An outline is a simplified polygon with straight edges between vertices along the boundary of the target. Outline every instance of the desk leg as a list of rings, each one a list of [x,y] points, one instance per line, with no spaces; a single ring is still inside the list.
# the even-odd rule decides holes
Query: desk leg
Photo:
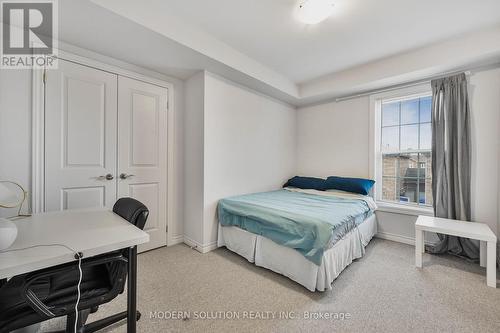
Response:
[[[422,251],[420,252],[425,253],[425,231],[422,231]]]
[[[422,256],[423,248],[422,250],[423,244],[423,231],[421,230],[416,229],[415,232],[415,263],[416,267],[421,268],[422,268]]]
[[[487,285],[491,287],[496,288],[496,242],[489,241],[488,243],[487,241]]]
[[[130,248],[129,249],[128,276],[127,302],[127,333],[136,333],[136,315],[137,303],[136,305],[137,297],[137,247],[135,246]]]
[[[483,241],[480,241],[480,266],[482,267],[486,267],[487,249],[487,242]]]

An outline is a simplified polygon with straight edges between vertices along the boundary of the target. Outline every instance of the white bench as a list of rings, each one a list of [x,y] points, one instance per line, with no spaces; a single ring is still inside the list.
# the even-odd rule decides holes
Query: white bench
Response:
[[[497,237],[486,224],[482,223],[460,221],[448,219],[425,216],[419,216],[415,224],[415,232],[416,236],[415,241],[416,246],[415,255],[417,267],[422,268],[422,255],[425,251],[424,240],[424,231],[434,232],[443,234],[479,240],[481,245],[480,248],[480,263],[482,267],[486,266],[487,270],[487,285],[496,288],[496,249]]]

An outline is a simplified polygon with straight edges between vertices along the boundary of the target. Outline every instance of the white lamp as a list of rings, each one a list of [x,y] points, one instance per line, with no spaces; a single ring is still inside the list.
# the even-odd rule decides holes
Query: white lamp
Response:
[[[299,20],[306,24],[316,24],[326,19],[332,14],[334,9],[334,5],[333,0],[304,0],[299,6],[297,14]]]
[[[13,244],[16,239],[17,235],[17,226],[12,222],[6,219],[2,218],[0,218],[0,251],[4,250],[8,248]]]
[[[0,208],[15,208],[19,207],[18,214],[17,216],[21,216],[22,205],[26,199],[27,193],[22,187],[22,186],[16,183],[8,181],[0,181]],[[17,236],[17,226],[12,222],[4,218],[0,218],[0,251],[9,248],[14,242]]]

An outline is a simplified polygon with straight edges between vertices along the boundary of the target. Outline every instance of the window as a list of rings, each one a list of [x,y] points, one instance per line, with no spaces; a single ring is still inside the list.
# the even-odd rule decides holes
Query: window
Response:
[[[376,111],[378,112],[377,123],[376,155],[377,200],[379,201],[424,207],[432,206],[433,202],[432,192],[431,153],[432,138],[431,123],[431,111],[432,97],[430,93],[387,99],[381,98],[377,101]]]

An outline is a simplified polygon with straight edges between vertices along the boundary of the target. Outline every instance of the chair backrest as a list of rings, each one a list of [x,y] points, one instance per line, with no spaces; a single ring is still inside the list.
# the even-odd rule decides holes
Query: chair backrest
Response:
[[[149,214],[149,211],[146,206],[137,200],[129,197],[125,197],[117,200],[113,207],[113,212],[125,219],[138,228],[143,230]],[[106,265],[109,275],[109,279],[112,283],[116,283],[116,281],[121,281],[120,289],[120,293],[122,293],[124,289],[125,278],[127,274],[127,267],[121,262],[114,262]],[[128,258],[129,254],[128,249],[119,250],[124,257]]]
[[[137,200],[129,197],[125,197],[117,200],[113,208],[113,212],[117,214],[137,227],[143,230],[147,219],[149,214],[149,211],[146,206]]]

